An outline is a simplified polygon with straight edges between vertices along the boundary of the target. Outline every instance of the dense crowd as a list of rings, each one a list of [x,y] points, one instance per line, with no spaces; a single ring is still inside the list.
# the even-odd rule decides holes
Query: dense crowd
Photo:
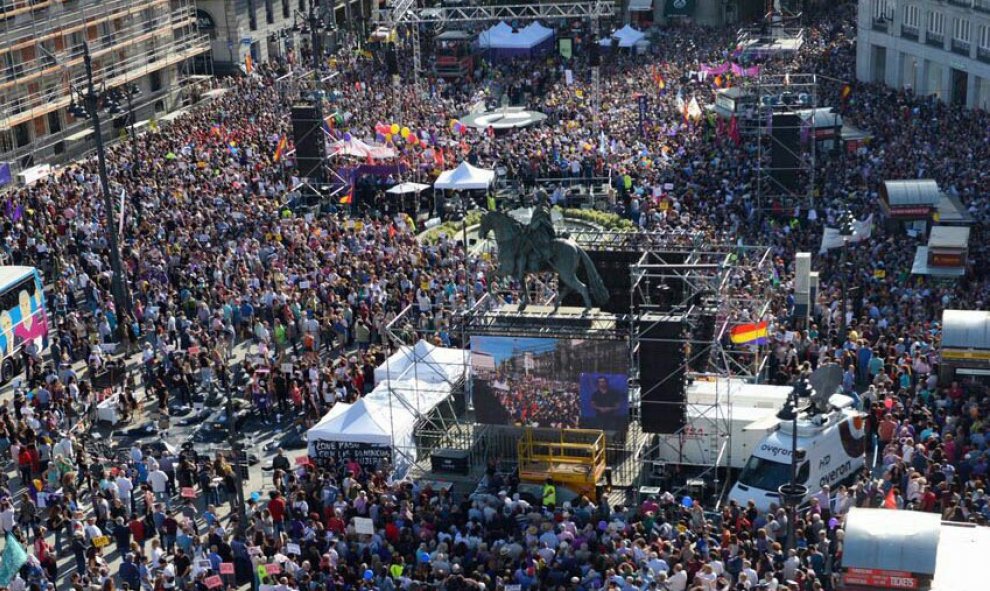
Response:
[[[874,138],[858,152],[834,154],[817,176],[816,201],[799,209],[756,202],[754,152],[707,117],[687,122],[677,106],[685,98],[711,104],[712,82],[695,76],[701,65],[733,58],[734,31],[686,27],[658,31],[647,56],[608,54],[603,58],[601,129],[592,126],[590,71],[586,57],[480,64],[471,81],[427,83],[425,94],[396,90],[374,61],[357,52],[334,56],[340,88],[330,96],[341,117],[329,133],[373,139],[392,123],[409,128],[416,141],[389,136],[411,178],[427,178],[463,159],[505,167],[509,176],[529,185],[541,177],[612,178],[614,211],[651,230],[771,245],[774,273],[745,279],[776,287],[772,312],[774,338],[767,378],[784,383],[808,368],[835,361],[844,369],[843,387],[867,411],[879,468],[853,485],[821,493],[798,515],[796,548],[785,548],[788,515],[729,505],[718,514],[668,492],[619,507],[581,497],[558,505],[527,498],[494,464],[472,497],[413,481],[394,482],[353,462],[337,466],[293,465],[281,452],[274,458],[271,485],[247,500],[246,521],[238,523],[234,479],[231,458],[135,448],[117,457],[103,457],[89,433],[92,407],[106,395],[91,379],[113,362],[107,346],[121,327],[142,356],[141,380],[127,381],[119,394],[123,416],[152,418],[167,432],[170,414],[216,384],[242,384],[244,401],[266,418],[314,421],[338,401],[353,401],[374,387],[374,369],[394,345],[387,328],[408,305],[414,312],[392,331],[423,334],[439,345],[458,344],[448,330],[452,313],[485,289],[486,260],[467,259],[454,236],[429,246],[417,242],[413,220],[362,209],[304,216],[282,205],[296,180],[273,155],[289,124],[272,67],[262,66],[255,76],[225,82],[226,93],[136,142],[112,147],[107,158],[113,189],[127,195],[122,255],[134,312],[123,315],[110,297],[110,269],[95,160],[82,161],[5,196],[8,211],[24,212],[4,221],[5,251],[13,263],[37,265],[48,272],[52,320],[51,362],[33,369],[27,386],[0,409],[0,439],[18,473],[0,482],[0,532],[13,534],[30,556],[9,588],[131,589],[199,591],[248,583],[268,589],[667,589],[831,589],[842,559],[844,515],[852,505],[936,511],[947,520],[984,522],[990,515],[987,498],[988,401],[978,383],[939,382],[938,352],[940,312],[947,307],[981,309],[988,300],[987,254],[980,226],[974,226],[969,273],[953,287],[909,276],[916,239],[878,222],[870,240],[849,247],[846,268],[832,252],[817,259],[823,285],[807,328],[795,326],[788,291],[795,251],[817,251],[822,229],[845,207],[879,219],[877,192],[883,179],[932,177],[984,223],[990,206],[980,191],[989,117],[901,91],[854,83],[844,99],[839,84],[822,87],[823,99]],[[797,58],[763,63],[769,72],[817,72],[840,81],[853,78],[855,55],[852,21],[840,11],[816,22]],[[500,137],[464,129],[455,119],[479,99],[496,104],[504,94],[549,114],[547,124]],[[249,342],[247,360],[233,369],[232,346]],[[641,127],[635,93],[649,93],[648,116]],[[842,274],[857,294],[846,307],[838,292]],[[72,556],[71,567],[59,570],[58,558]]]

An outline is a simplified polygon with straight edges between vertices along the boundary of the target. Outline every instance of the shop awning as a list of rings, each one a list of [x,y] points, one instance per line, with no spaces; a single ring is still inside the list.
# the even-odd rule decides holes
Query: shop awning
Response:
[[[647,12],[653,10],[653,0],[630,0],[629,5],[629,12]]]
[[[971,310],[945,310],[942,315],[942,337],[941,344],[942,348],[965,349],[975,349],[990,350],[990,312]]]
[[[863,569],[904,572],[930,576],[935,573],[936,557],[940,536],[940,518],[938,514],[880,509],[852,508],[848,514],[842,566],[847,569]]]
[[[665,9],[665,15],[669,17],[673,16],[682,17],[692,16],[694,12],[696,1],[694,0],[666,0]]]
[[[963,267],[932,267],[928,265],[929,257],[929,246],[918,246],[912,266],[911,273],[915,275],[926,275],[934,277],[949,278],[954,278],[963,277],[967,270]]]

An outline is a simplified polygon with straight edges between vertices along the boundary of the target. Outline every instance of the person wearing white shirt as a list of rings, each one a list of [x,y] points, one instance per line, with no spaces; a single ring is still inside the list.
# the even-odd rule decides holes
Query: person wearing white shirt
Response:
[[[147,475],[147,480],[151,487],[157,500],[165,502],[167,507],[168,505],[167,490],[168,478],[164,471],[156,469]]]
[[[694,579],[695,583],[699,585],[703,591],[715,591],[716,581],[718,577],[711,564],[705,564],[700,572],[696,574]]]
[[[746,575],[748,581],[751,585],[755,585],[760,580],[757,573],[752,567],[752,563],[748,560],[743,561],[743,567],[742,574]]]
[[[121,472],[115,481],[120,498],[124,507],[128,514],[133,510],[132,497],[133,485],[132,481],[128,478],[124,472]]]
[[[673,573],[668,579],[670,591],[685,591],[687,584],[687,574],[683,569],[682,565],[676,563]]]

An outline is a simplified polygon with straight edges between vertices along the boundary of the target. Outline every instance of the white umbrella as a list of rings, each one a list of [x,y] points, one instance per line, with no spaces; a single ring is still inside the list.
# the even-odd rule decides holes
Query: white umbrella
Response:
[[[430,187],[429,185],[412,182],[403,182],[392,187],[387,190],[386,193],[403,195],[401,194],[419,193]]]

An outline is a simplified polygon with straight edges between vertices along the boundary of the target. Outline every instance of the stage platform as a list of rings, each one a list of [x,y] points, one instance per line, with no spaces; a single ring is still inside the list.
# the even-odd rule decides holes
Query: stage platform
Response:
[[[519,311],[518,304],[495,303],[490,297],[487,306],[480,304],[462,316],[464,328],[474,335],[535,337],[558,338],[563,337],[595,339],[628,338],[630,319],[628,315],[603,312],[599,307],[586,310],[582,307],[562,306],[554,312],[553,306],[530,304],[525,310]]]

